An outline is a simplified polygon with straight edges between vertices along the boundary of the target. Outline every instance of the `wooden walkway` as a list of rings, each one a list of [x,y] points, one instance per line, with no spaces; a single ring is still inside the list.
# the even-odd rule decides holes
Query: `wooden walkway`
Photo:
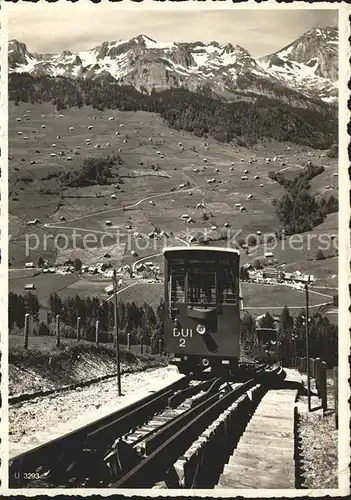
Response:
[[[219,489],[223,488],[246,489],[252,488],[259,489],[295,489],[295,467],[294,452],[295,448],[294,427],[294,408],[298,390],[288,388],[286,389],[271,389],[264,396],[246,428],[243,435],[223,471],[216,488]],[[296,374],[292,372],[287,374],[287,379],[298,382]]]

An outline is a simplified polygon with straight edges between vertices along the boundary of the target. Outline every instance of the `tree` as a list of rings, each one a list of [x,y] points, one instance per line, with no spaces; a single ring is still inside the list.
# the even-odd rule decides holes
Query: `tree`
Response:
[[[293,318],[290,314],[289,310],[287,306],[284,306],[284,307],[280,316],[280,329],[283,331],[291,331],[293,327],[294,322]]]
[[[82,261],[78,258],[76,258],[73,262],[74,269],[76,272],[80,272],[82,267]]]
[[[325,256],[323,251],[320,249],[319,248],[316,252],[315,256],[315,260],[325,260]]]
[[[260,328],[275,328],[275,321],[274,319],[269,312],[266,312],[264,316],[261,319],[260,317],[259,324]]]

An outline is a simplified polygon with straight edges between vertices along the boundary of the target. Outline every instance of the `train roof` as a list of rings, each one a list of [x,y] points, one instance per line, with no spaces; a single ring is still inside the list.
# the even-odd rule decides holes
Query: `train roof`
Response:
[[[181,246],[177,247],[167,247],[163,249],[163,254],[165,255],[168,253],[182,251],[190,252],[193,251],[205,251],[209,252],[228,253],[233,254],[240,255],[240,251],[236,249],[227,248],[223,247],[205,246],[185,246],[179,247]]]

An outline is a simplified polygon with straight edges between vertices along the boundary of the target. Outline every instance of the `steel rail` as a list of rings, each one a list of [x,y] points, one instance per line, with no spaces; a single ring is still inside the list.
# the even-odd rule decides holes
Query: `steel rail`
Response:
[[[176,391],[186,388],[190,381],[189,377],[183,377],[175,382],[150,395],[89,424],[78,429],[21,454],[11,458],[9,461],[9,483],[11,488],[21,487],[26,482],[23,476],[24,473],[33,472],[40,468],[45,471],[55,469],[58,459],[68,454],[71,457],[82,450],[88,437],[96,431],[109,425],[114,425],[115,421],[125,422],[124,428],[127,428],[130,417],[133,413],[133,425],[142,424],[147,416],[145,408],[149,407],[151,412],[149,416],[152,416],[152,411],[157,407],[166,406],[169,398]]]
[[[172,467],[175,462],[189,447],[194,441],[214,419],[232,403],[255,384],[255,380],[251,379],[240,386],[221,397],[217,394],[212,395],[209,399],[187,412],[183,420],[181,416],[170,423],[152,438],[152,446],[148,447],[151,453],[138,464],[122,477],[109,486],[115,488],[150,488],[159,480],[163,480],[167,471]]]

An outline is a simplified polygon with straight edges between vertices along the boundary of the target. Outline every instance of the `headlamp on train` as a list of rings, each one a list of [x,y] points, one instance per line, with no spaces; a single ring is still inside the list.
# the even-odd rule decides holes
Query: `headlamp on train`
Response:
[[[198,334],[203,335],[206,333],[206,326],[202,324],[199,324],[196,326],[196,330]]]

